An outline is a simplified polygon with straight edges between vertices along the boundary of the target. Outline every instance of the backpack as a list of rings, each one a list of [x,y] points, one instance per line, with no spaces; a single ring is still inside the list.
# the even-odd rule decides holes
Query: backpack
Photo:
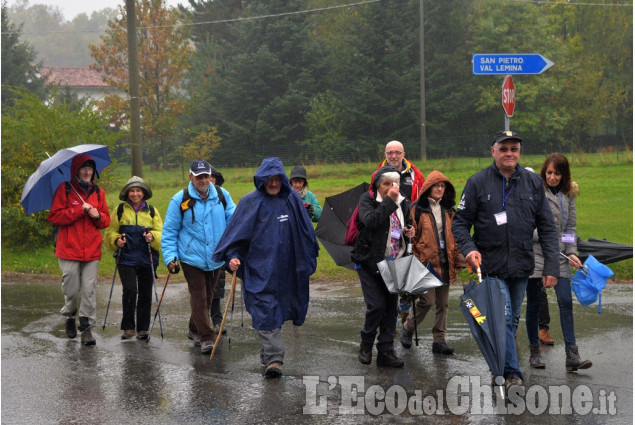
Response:
[[[54,224],[51,234],[54,250],[56,247],[56,245],[60,226]],[[94,183],[87,196],[88,198],[93,192],[97,191],[97,196],[99,202],[100,200],[100,195],[99,186]],[[65,183],[65,192],[67,200],[67,208],[68,206],[68,196],[72,189],[71,185],[67,180]]]
[[[181,218],[183,219],[185,211],[192,208],[192,222],[193,224],[195,219],[193,207],[197,199],[191,197],[187,187],[183,189],[183,197],[180,206]],[[219,185],[213,185],[216,189],[219,199],[222,204],[224,209],[228,208],[227,207],[227,202],[225,198],[224,194]]]
[[[344,243],[347,245],[354,246],[359,233],[359,204],[353,212],[352,216],[349,219],[346,224],[346,230]]]

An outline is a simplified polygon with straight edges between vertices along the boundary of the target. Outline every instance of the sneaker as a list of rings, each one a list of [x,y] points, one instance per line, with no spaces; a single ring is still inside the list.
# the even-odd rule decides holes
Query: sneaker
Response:
[[[406,330],[404,326],[401,327],[400,337],[400,341],[401,345],[405,348],[409,348],[412,346],[412,342],[413,332],[411,331]]]
[[[202,346],[201,345],[201,342],[198,335],[195,334],[190,331],[188,331],[188,333],[187,338],[194,341],[194,345],[198,347]]]
[[[521,378],[514,374],[511,374],[505,381],[505,387],[508,391],[510,387],[515,386],[522,386],[523,382]]]
[[[149,331],[141,331],[137,332],[137,339],[142,340],[147,340],[149,335],[148,332]]]
[[[404,366],[404,361],[396,356],[394,350],[386,350],[388,351],[379,352],[377,358],[377,365],[380,366],[391,367],[396,368]]]
[[[212,340],[207,340],[209,341],[204,341],[200,342],[200,346],[201,352],[202,354],[206,354],[211,353],[214,347],[214,341]]]
[[[77,335],[77,330],[75,318],[73,315],[72,317],[68,317],[65,324],[65,332],[68,338],[72,339],[76,337]]]
[[[96,345],[96,341],[92,334],[90,330],[90,328],[89,328],[82,331],[81,336],[81,341],[82,345],[88,346],[92,345]]]
[[[133,330],[124,330],[122,335],[121,338],[122,340],[126,340],[131,339],[135,336],[135,331]]]
[[[454,353],[454,349],[448,346],[446,342],[444,341],[445,342],[438,343],[434,342],[432,346],[432,349],[433,353],[448,355],[452,355]]]
[[[264,374],[265,377],[271,379],[279,378],[281,375],[281,363],[279,362],[271,362],[266,368]]]
[[[220,329],[220,325],[218,324],[214,324],[213,329],[216,335],[217,334],[218,334]],[[227,333],[227,329],[225,328],[223,328],[222,335],[226,335]]]

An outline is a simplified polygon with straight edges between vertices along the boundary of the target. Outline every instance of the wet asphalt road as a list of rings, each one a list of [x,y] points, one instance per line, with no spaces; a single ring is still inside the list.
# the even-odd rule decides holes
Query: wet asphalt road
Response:
[[[524,320],[519,333],[521,368],[525,373],[526,393],[507,407],[491,399],[489,371],[457,306],[462,287],[452,286],[447,341],[457,352],[452,357],[431,354],[431,316],[420,326],[420,345],[407,350],[395,343],[397,354],[405,359],[406,368],[394,370],[362,365],[356,358],[365,305],[358,285],[312,285],[309,314],[303,327],[284,326],[285,360],[282,379],[265,381],[258,355],[260,345],[248,314],[241,314],[239,293],[231,322],[212,363],[186,337],[190,298],[185,283],[169,284],[161,309],[163,316],[163,340],[157,320],[150,343],[120,340],[121,284],[115,286],[106,329],[101,330],[111,282],[101,282],[98,291],[98,327],[93,331],[98,345],[84,348],[77,339],[69,340],[64,334],[62,317],[58,313],[63,299],[59,282],[25,281],[15,277],[2,280],[2,412],[1,424],[255,424],[408,423],[431,422],[445,424],[490,423],[559,424],[633,423],[633,284],[609,285],[604,292],[602,316],[597,315],[597,307],[574,306],[576,330],[581,357],[593,360],[593,368],[575,373],[565,373],[565,357],[555,295],[551,293],[552,334],[557,345],[541,348],[547,369],[530,370]],[[565,392],[561,405],[550,400],[556,390]]]

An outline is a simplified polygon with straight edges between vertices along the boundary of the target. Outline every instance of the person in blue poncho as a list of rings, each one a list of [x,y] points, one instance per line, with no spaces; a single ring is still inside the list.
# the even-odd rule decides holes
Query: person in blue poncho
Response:
[[[223,235],[213,255],[213,260],[227,263],[230,270],[237,273],[242,280],[246,307],[252,318],[254,328],[258,331],[262,346],[260,356],[262,363],[266,366],[265,376],[269,378],[280,377],[284,354],[281,326],[289,319],[297,326],[304,324],[309,304],[309,277],[315,272],[319,248],[313,227],[300,197],[291,187],[281,160],[277,158],[265,158],[255,174],[254,183],[256,189],[242,198]]]

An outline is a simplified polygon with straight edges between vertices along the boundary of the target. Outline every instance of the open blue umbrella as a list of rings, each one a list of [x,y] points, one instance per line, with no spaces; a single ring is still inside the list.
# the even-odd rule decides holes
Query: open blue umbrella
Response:
[[[63,182],[70,182],[71,178],[71,163],[73,158],[77,155],[82,153],[90,155],[94,159],[98,173],[111,163],[107,146],[94,144],[84,144],[68,148],[62,149],[51,157],[41,162],[39,167],[28,179],[24,187],[21,197],[21,203],[27,215],[50,208],[51,206],[54,194],[58,186]]]
[[[599,299],[598,308],[598,314],[601,314],[601,292],[605,287],[608,279],[614,275],[613,271],[608,267],[599,262],[593,255],[589,255],[584,263],[584,267],[576,271],[572,279],[572,288],[578,300],[583,306],[587,306]]]

